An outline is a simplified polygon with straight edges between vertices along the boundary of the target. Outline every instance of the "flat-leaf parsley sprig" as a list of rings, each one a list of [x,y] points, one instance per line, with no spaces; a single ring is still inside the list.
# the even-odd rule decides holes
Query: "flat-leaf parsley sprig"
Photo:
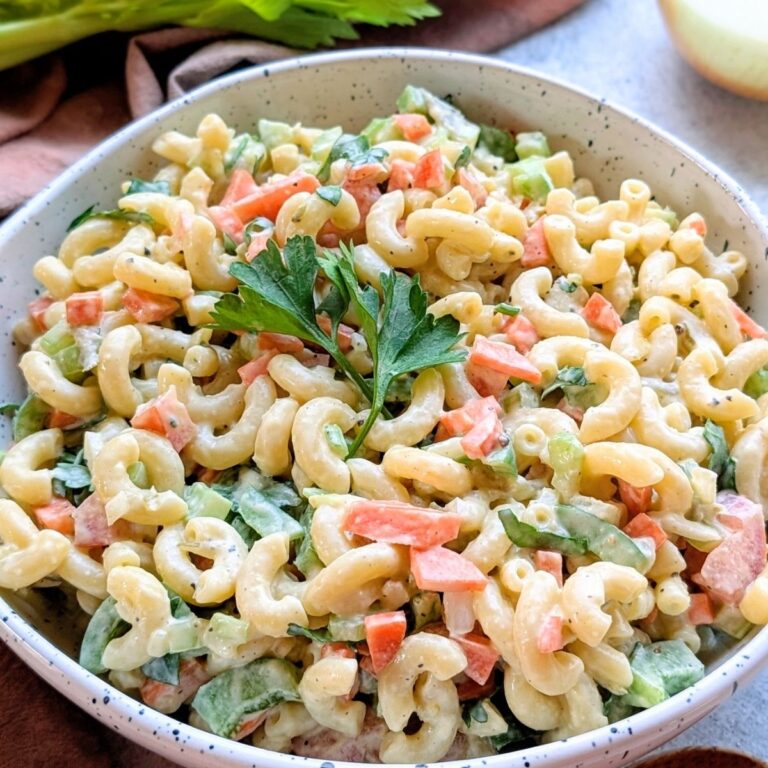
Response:
[[[361,286],[355,274],[352,252],[343,245],[338,253],[327,251],[319,257],[312,237],[294,236],[287,241],[282,255],[274,241],[270,240],[266,250],[249,264],[238,262],[230,266],[230,272],[240,283],[237,294],[226,294],[216,304],[212,312],[215,327],[219,329],[285,333],[317,345],[327,351],[370,404],[370,412],[350,448],[349,455],[354,455],[383,408],[387,393],[394,380],[400,375],[447,363],[460,362],[465,358],[466,350],[455,346],[462,338],[458,321],[448,315],[437,319],[428,312],[428,298],[417,279],[395,271],[381,274],[382,296],[371,286]],[[342,319],[351,306],[360,321],[360,331],[367,343],[373,361],[373,378],[365,379],[356,371],[338,345],[337,332]],[[332,285],[320,304],[315,305],[315,287],[321,268]],[[325,315],[331,320],[331,332],[327,335],[317,322],[320,315]]]

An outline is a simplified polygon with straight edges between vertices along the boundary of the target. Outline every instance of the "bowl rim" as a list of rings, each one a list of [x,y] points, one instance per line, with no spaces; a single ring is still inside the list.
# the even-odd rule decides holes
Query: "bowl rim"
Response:
[[[103,154],[115,150],[156,121],[174,113],[215,92],[275,74],[351,61],[380,58],[440,61],[511,72],[572,93],[592,101],[646,129],[656,139],[694,163],[736,203],[760,233],[768,260],[768,223],[756,205],[733,178],[681,140],[642,117],[584,89],[534,69],[487,56],[450,50],[407,47],[372,47],[297,56],[246,68],[208,82],[121,128],[85,154],[0,225],[0,245],[30,223],[30,217],[36,215],[48,201],[74,183],[85,170],[98,163]],[[118,719],[123,726],[114,729],[142,745],[173,760],[179,758],[180,746],[186,754],[204,753],[268,768],[285,768],[296,759],[316,768],[359,768],[369,763],[304,758],[264,749],[216,736],[156,711],[89,672],[44,637],[0,596],[0,638],[39,676],[97,720]],[[634,743],[643,732],[651,732],[659,720],[674,721],[701,708],[704,715],[735,692],[740,680],[749,680],[768,663],[768,627],[753,630],[741,647],[694,685],[658,705],[617,722],[559,742],[565,746],[561,753],[586,754],[601,747],[631,751]],[[440,763],[448,767],[468,766],[500,768],[514,759],[526,765],[545,762],[552,744],[545,744],[516,752]],[[177,735],[175,741],[159,736],[160,730]],[[67,679],[67,685],[59,685],[59,673]]]

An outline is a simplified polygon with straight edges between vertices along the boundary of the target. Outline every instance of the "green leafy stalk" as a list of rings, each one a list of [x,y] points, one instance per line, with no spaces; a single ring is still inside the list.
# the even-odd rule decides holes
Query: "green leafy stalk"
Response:
[[[467,351],[454,347],[461,337],[458,321],[448,315],[437,319],[427,312],[428,296],[420,287],[418,276],[412,277],[393,271],[381,275],[382,299],[371,285],[361,287],[355,274],[352,253],[342,244],[340,256],[327,251],[320,261],[323,269],[342,297],[350,302],[360,322],[360,330],[367,342],[373,362],[373,394],[370,413],[350,448],[349,455],[355,454],[383,408],[387,392],[394,379],[403,374],[447,363],[462,362]]]
[[[301,48],[332,46],[337,39],[357,39],[354,23],[365,23],[386,26],[392,24],[411,25],[417,20],[439,15],[439,10],[426,0],[26,0],[22,2],[0,4],[0,70],[54,50],[75,41],[103,31],[135,31],[169,24],[226,29]]]

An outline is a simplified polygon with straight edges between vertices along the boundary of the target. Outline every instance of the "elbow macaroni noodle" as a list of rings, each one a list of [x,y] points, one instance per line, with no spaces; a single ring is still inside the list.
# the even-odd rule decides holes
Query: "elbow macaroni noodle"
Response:
[[[235,134],[216,114],[203,118],[194,137],[173,131],[157,139],[152,149],[169,163],[152,182],[124,183],[116,217],[81,221],[32,271],[45,290],[15,331],[29,396],[14,419],[14,439],[0,467],[0,588],[63,585],[93,617],[84,645],[108,612],[115,632],[99,636],[98,665],[115,682],[165,712],[191,699],[191,722],[215,730],[195,705],[220,675],[231,675],[233,704],[270,663],[293,672],[267,709],[244,717],[234,734],[266,748],[332,757],[326,745],[373,741],[382,762],[426,763],[493,751],[520,724],[543,743],[606,725],[611,702],[632,692],[637,644],[676,640],[698,653],[702,623],[768,622],[768,571],[761,527],[768,496],[768,335],[733,302],[748,259],[737,251],[712,252],[701,215],[677,220],[642,179],[626,179],[611,199],[599,199],[565,152],[551,153],[537,133],[518,137],[524,160],[506,164],[444,104],[422,114],[371,123],[363,161],[346,151],[342,133],[260,120],[257,134]],[[391,270],[419,276],[431,318],[459,326],[464,360],[399,373],[355,456],[347,454],[372,408],[359,382],[372,383],[378,358],[354,303],[339,327],[336,343],[348,359],[345,370],[307,337],[288,334],[302,309],[231,334],[211,315],[221,296],[240,287],[233,265],[258,259],[269,238],[281,249],[294,236],[309,236],[332,259],[347,241],[359,283],[380,293]],[[153,659],[180,653],[179,687],[155,680]],[[336,290],[321,270],[313,287],[319,328]],[[743,531],[759,509],[750,545]]]

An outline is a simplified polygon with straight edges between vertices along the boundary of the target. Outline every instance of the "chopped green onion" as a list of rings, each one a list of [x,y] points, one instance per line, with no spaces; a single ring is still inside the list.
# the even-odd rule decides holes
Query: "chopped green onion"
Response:
[[[498,313],[513,317],[517,316],[521,311],[521,307],[507,303],[501,302],[503,303],[495,304],[494,311]]]

